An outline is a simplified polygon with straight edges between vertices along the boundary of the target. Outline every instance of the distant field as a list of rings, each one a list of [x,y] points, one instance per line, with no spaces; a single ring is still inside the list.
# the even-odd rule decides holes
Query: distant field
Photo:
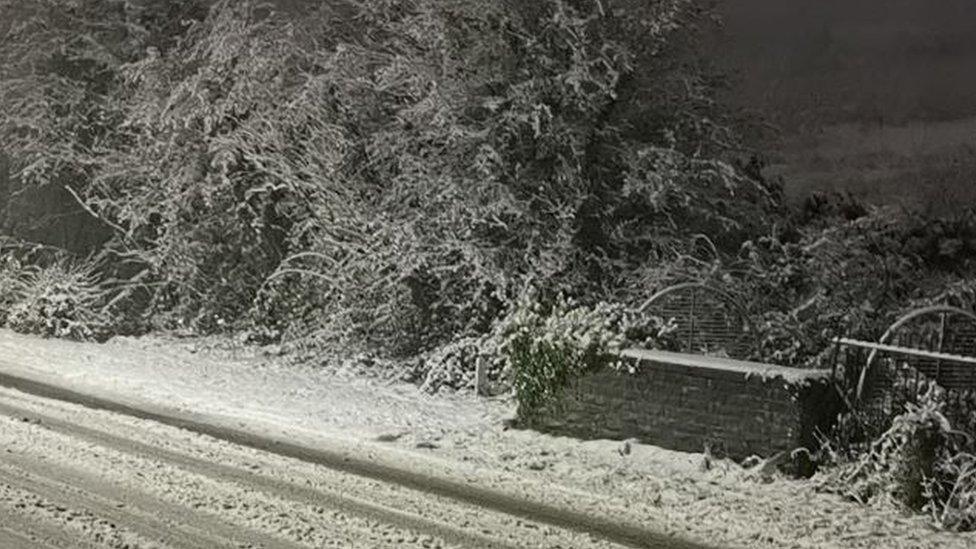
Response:
[[[972,0],[864,0],[858,1],[726,0],[723,4],[726,26],[715,55],[721,65],[737,76],[731,101],[761,116],[781,131],[780,138],[760,142],[772,165],[770,172],[784,177],[789,196],[800,197],[817,190],[849,191],[868,200],[946,210],[976,204],[976,53],[976,17],[972,17]]]
[[[824,127],[819,133],[790,136],[783,141],[781,148],[771,155],[770,174],[783,176],[788,197],[801,199],[813,191],[845,191],[872,202],[901,204],[941,212],[976,204],[976,117],[968,119],[946,122],[915,122],[901,126],[863,126],[844,124]]]

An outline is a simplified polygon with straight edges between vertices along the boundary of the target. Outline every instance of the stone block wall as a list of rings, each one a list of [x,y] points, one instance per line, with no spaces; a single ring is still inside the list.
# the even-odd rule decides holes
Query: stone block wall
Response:
[[[633,372],[619,371],[610,368],[583,376],[565,390],[560,398],[537,416],[532,427],[548,432],[590,439],[636,439],[646,443],[682,451],[701,452],[707,445],[713,454],[739,459],[752,455],[768,456],[800,447],[812,448],[816,443],[814,433],[817,428],[825,428],[840,410],[839,398],[829,379],[829,372],[792,369],[747,362],[654,351],[631,351],[623,358],[633,366]]]

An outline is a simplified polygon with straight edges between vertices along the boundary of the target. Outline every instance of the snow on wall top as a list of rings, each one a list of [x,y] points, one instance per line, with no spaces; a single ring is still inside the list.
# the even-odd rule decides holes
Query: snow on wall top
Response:
[[[812,381],[825,379],[830,376],[830,372],[826,370],[803,369],[713,356],[688,354],[657,350],[637,349],[628,349],[620,352],[619,356],[638,360],[640,362],[654,362],[672,364],[690,367],[743,373],[746,377],[759,376],[765,381],[773,379],[780,379],[791,384],[799,384]]]

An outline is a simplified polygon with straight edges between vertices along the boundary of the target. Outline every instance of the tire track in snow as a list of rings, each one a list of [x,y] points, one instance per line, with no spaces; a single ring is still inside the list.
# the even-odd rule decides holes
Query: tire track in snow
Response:
[[[187,430],[233,444],[325,467],[330,470],[426,493],[433,497],[450,499],[462,504],[478,507],[487,512],[500,513],[519,519],[517,524],[530,524],[539,527],[578,533],[575,543],[594,543],[601,539],[612,544],[643,548],[703,549],[710,547],[657,532],[632,523],[619,522],[610,517],[597,516],[567,508],[554,506],[450,479],[434,477],[418,472],[321,448],[315,448],[254,434],[248,431],[209,423],[185,414],[162,410],[158,407],[126,404],[86,394],[38,381],[0,372],[0,385],[44,398],[54,399]]]
[[[295,528],[303,527],[309,509],[332,520],[344,520],[345,515],[367,520],[367,528],[391,524],[394,531],[356,543],[358,534],[339,546],[442,547],[448,546],[511,549],[515,547],[611,547],[615,544],[458,502],[359,477],[248,448],[237,450],[248,455],[214,454],[227,443],[153,424],[133,426],[134,419],[84,409],[70,410],[73,405],[40,402],[36,398],[5,394],[0,396],[0,432],[21,429],[36,447],[35,452],[0,454],[0,482],[7,481],[56,501],[58,494],[71,498],[71,507],[80,507],[115,524],[126,524],[144,540],[166,540],[166,546],[187,547],[241,546],[243,540],[258,541],[252,534],[234,537],[221,522],[244,523],[227,504],[214,515],[214,501],[166,502],[166,490],[155,494],[153,481],[165,478],[168,469],[178,470],[197,490],[209,495],[227,486],[265,494],[275,500],[301,506],[291,513]],[[308,478],[305,485],[247,467],[241,460],[258,457],[298,471],[314,466],[340,485],[336,492]],[[289,538],[288,533],[263,531],[266,536],[256,545],[266,547],[320,546],[310,538],[292,544],[266,535]],[[106,470],[98,475],[63,463],[52,463],[59,460],[82,464],[103,459]],[[135,468],[137,487],[112,479],[115,469]],[[207,444],[191,453],[185,443],[192,438],[206,439]],[[38,461],[36,452],[59,453],[64,455]],[[169,540],[161,534],[159,521],[171,528]],[[191,503],[192,512],[180,509],[179,504]],[[250,532],[263,529],[247,523]],[[247,495],[230,498],[250,501]],[[155,508],[154,517],[145,514]]]

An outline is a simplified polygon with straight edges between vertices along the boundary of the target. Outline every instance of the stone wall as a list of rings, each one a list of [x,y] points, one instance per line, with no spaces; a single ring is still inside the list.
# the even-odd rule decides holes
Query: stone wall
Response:
[[[634,367],[632,372],[619,372],[609,368],[585,376],[566,389],[561,398],[538,416],[533,427],[547,432],[589,439],[601,438],[621,440],[631,438],[659,446],[683,451],[700,452],[708,445],[713,454],[739,459],[752,455],[768,456],[800,447],[813,447],[815,428],[825,427],[839,412],[839,400],[826,372],[791,369],[755,363],[654,351],[632,351],[624,359]]]

